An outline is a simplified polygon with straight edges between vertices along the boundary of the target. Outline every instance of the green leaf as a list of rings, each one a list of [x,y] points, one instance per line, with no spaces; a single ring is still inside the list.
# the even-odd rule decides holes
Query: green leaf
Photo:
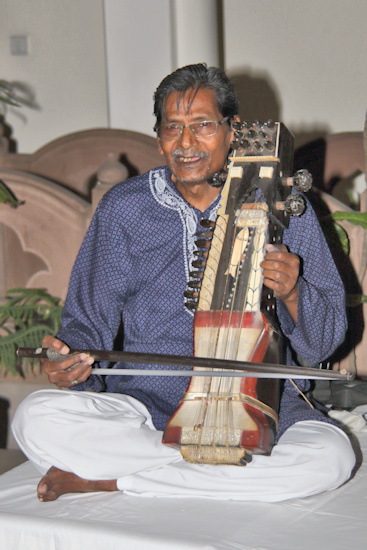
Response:
[[[0,80],[0,101],[9,105],[17,107],[18,107],[22,106],[17,102],[12,84],[4,80]]]
[[[0,95],[0,101],[7,104],[11,106],[19,107],[21,106],[20,104],[15,102],[15,101],[10,99],[6,96],[2,95]]]
[[[349,241],[347,233],[342,226],[341,227],[338,223],[334,223],[334,227],[336,231],[338,236],[344,253],[347,255],[349,254]]]
[[[15,288],[7,291],[5,302],[0,307],[0,358],[1,366],[10,374],[24,376],[24,372],[28,372],[29,368],[34,371],[34,360],[29,359],[21,360],[16,357],[16,348],[21,347],[39,347],[45,335],[50,334],[56,334],[61,325],[62,305],[57,297],[52,296],[44,289]]]
[[[362,294],[347,294],[346,299],[346,303],[347,307],[354,307],[358,306],[363,303],[367,303],[367,296]]]
[[[20,201],[15,195],[9,187],[1,180],[0,181],[0,203],[8,203],[14,208],[16,208],[21,205],[24,204],[24,201]]]
[[[336,221],[340,221],[345,220],[355,225],[361,226],[365,229],[367,229],[367,212],[347,212],[337,211],[332,214],[332,218]]]

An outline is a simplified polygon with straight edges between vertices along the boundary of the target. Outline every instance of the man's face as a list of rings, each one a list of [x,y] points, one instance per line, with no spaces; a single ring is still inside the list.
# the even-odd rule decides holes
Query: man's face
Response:
[[[212,136],[196,138],[190,128],[184,128],[182,134],[172,141],[158,140],[159,151],[165,157],[166,162],[172,173],[173,182],[178,182],[184,186],[194,184],[207,182],[208,178],[226,165],[227,157],[233,135],[227,123],[223,123],[218,128],[218,133]],[[220,121],[224,118],[218,109],[215,97],[215,92],[209,89],[199,89],[188,110],[188,105],[194,91],[190,90],[183,96],[177,109],[178,92],[174,92],[168,96],[162,120],[162,125],[172,124],[185,125],[206,121]]]

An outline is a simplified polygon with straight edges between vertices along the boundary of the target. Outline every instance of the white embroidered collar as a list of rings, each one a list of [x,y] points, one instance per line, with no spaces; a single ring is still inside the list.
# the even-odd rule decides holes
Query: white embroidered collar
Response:
[[[162,207],[177,211],[180,217],[183,228],[183,251],[185,262],[185,269],[186,281],[190,280],[191,263],[193,259],[193,252],[198,248],[195,244],[199,222],[202,217],[201,213],[187,202],[178,191],[171,179],[168,167],[152,169],[149,174],[149,183],[152,194],[154,198]],[[220,201],[220,194],[205,211],[205,218],[215,221]],[[194,315],[192,311],[185,309],[190,315]]]

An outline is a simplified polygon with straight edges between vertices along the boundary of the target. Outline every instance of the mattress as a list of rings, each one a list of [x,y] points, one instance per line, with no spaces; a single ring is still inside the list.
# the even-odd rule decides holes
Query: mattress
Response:
[[[73,550],[116,549],[179,550],[183,549],[258,550],[315,550],[329,548],[336,550],[357,550],[367,548],[367,430],[364,418],[367,414],[367,407],[363,406],[350,413],[340,412],[338,420],[346,426],[356,451],[358,464],[351,480],[337,490],[302,499],[295,499],[279,503],[236,502],[204,498],[183,498],[149,497],[128,495],[121,492],[65,495],[54,502],[42,503],[36,499],[36,489],[40,475],[31,463],[27,462],[0,476],[0,550]]]

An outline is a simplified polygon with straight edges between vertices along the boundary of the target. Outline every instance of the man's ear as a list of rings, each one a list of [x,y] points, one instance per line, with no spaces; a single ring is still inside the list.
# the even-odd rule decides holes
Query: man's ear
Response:
[[[164,153],[161,146],[160,140],[157,136],[156,140],[157,138],[157,145],[158,151],[160,155],[164,155]]]

